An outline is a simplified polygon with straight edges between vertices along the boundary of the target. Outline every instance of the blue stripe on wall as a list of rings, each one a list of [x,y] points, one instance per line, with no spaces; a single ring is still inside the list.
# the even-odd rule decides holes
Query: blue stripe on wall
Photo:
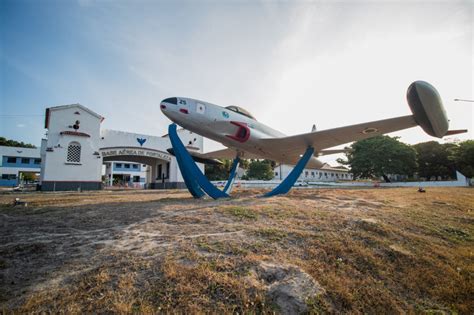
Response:
[[[17,180],[15,179],[10,180],[0,179],[0,186],[11,187],[13,186],[17,186]]]
[[[26,157],[18,157],[2,156],[2,167],[7,167],[28,168],[38,168],[38,170],[41,166],[41,164],[35,164],[34,161],[38,159],[39,160],[38,158]],[[15,158],[15,163],[9,162],[8,161],[9,158]],[[22,159],[28,159],[28,163],[24,163],[22,162],[27,162]]]

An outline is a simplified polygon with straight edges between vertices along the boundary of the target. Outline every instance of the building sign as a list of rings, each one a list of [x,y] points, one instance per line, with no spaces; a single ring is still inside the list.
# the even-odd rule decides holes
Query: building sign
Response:
[[[112,149],[107,149],[101,150],[101,154],[102,158],[104,158],[112,156],[140,156],[160,159],[168,161],[171,161],[171,156],[168,154],[162,152],[151,150],[142,149],[124,148],[114,148]]]

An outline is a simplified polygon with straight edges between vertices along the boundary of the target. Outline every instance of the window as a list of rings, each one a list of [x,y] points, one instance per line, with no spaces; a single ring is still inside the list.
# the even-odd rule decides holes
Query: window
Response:
[[[126,168],[130,168],[130,164],[124,164],[125,169]]]
[[[278,176],[278,172],[275,172],[275,176]]]
[[[67,162],[78,163],[80,163],[81,157],[81,145],[77,142],[72,142],[68,145],[67,156]]]
[[[2,179],[7,180],[16,179],[16,174],[2,174]]]
[[[22,164],[29,164],[30,160],[29,158],[22,158],[21,161]]]
[[[7,163],[16,163],[16,157],[7,157]]]
[[[122,168],[122,164],[120,163],[116,163],[116,168]]]
[[[315,175],[314,170],[313,172],[312,170],[311,174],[314,178]]]
[[[240,107],[236,106],[229,106],[225,107],[225,108],[230,110],[236,113],[238,113],[242,115],[250,118],[256,120],[254,116],[252,115],[246,110]]]
[[[34,159],[34,164],[38,165],[41,164],[41,159]]]
[[[175,97],[171,97],[173,98],[168,98],[163,100],[162,102],[164,102],[172,104],[177,105],[177,98]]]
[[[308,175],[308,171],[305,171],[305,177],[309,176]]]
[[[140,176],[133,176],[133,182],[138,183],[136,182],[140,182]]]
[[[136,164],[134,164],[132,165],[133,169],[138,169],[138,165]]]

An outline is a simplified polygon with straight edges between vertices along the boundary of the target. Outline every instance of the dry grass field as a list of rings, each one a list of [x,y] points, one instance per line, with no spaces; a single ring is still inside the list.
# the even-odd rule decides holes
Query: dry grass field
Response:
[[[350,190],[336,189],[298,189],[283,197],[257,198],[261,190],[236,191],[230,200],[193,200],[186,191],[110,191],[74,193],[2,193],[0,197],[0,312],[103,313],[349,313],[449,313],[474,314],[474,190],[466,188],[428,188],[426,193],[418,193],[415,188]],[[16,196],[28,202],[28,207],[10,206]]]

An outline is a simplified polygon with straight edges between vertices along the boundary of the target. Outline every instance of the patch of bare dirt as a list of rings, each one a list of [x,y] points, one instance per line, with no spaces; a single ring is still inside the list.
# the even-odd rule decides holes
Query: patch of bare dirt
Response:
[[[324,289],[320,286],[318,282],[300,268],[300,267],[292,265],[281,265],[267,262],[263,262],[256,268],[258,277],[263,281],[269,300],[277,305],[282,314],[296,314],[308,312],[307,300],[312,299],[324,293]]]

